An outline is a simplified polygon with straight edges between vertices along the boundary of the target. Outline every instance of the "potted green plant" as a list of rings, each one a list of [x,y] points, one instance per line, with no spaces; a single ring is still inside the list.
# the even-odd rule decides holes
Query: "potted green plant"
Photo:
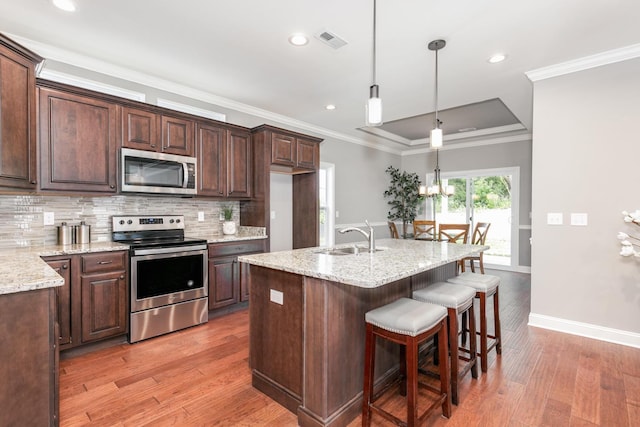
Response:
[[[385,171],[391,176],[391,181],[388,188],[384,193],[384,198],[390,198],[388,203],[391,207],[387,217],[390,221],[401,220],[403,225],[402,230],[403,239],[407,237],[407,223],[413,222],[418,213],[419,205],[425,198],[419,194],[420,182],[418,174],[402,171],[390,165]]]
[[[224,218],[223,227],[223,234],[228,235],[232,235],[236,233],[236,225],[233,219],[233,205],[228,204],[226,205],[222,205],[221,210]]]

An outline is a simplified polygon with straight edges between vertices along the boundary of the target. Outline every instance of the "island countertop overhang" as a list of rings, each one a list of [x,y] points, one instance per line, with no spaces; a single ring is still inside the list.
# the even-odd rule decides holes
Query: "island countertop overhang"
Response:
[[[377,252],[345,255],[330,255],[322,252],[326,249],[318,247],[243,256],[237,258],[240,262],[273,269],[365,288],[375,288],[467,257],[476,255],[490,247],[486,246],[398,239],[382,239],[376,241]],[[353,246],[354,244],[338,245],[337,248]],[[358,242],[357,246],[366,246],[366,242]]]

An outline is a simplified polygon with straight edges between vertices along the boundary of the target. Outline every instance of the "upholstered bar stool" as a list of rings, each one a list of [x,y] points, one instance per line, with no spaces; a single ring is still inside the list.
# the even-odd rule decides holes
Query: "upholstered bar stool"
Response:
[[[447,337],[447,310],[443,307],[406,298],[401,298],[393,302],[365,313],[366,329],[364,382],[362,414],[362,426],[370,426],[372,411],[397,425],[418,426],[436,407],[441,406],[443,415],[449,419],[451,413],[450,382],[449,363],[440,363],[440,390],[418,381],[418,345],[437,334],[441,359],[446,361]],[[407,407],[407,418],[406,423],[375,404],[376,400],[386,392],[387,388],[379,391],[374,398],[374,378],[376,337],[381,337],[402,345],[404,356],[400,364],[400,372],[402,381],[401,394],[406,395]],[[419,417],[417,402],[419,385],[437,395],[436,400]]]
[[[469,312],[469,333],[475,338],[475,318],[473,308],[473,300],[476,294],[475,288],[455,285],[444,282],[436,282],[422,289],[413,292],[412,298],[419,301],[440,305],[447,309],[449,322],[449,341],[451,364],[451,397],[454,404],[458,404],[458,381],[471,369],[473,379],[477,377],[477,352],[474,338],[469,340],[469,357],[461,356],[458,341],[458,315]],[[461,369],[459,366],[459,359],[467,362]],[[440,364],[444,359],[440,358]]]
[[[499,311],[499,290],[500,278],[496,276],[469,272],[465,272],[447,280],[450,283],[474,288],[476,291],[476,297],[480,302],[480,330],[478,333],[480,336],[480,350],[481,368],[482,372],[487,372],[488,364],[488,352],[495,348],[498,355],[501,355],[501,331]],[[494,325],[494,335],[488,334],[486,308],[487,297],[493,297]],[[489,340],[493,341],[489,346]]]

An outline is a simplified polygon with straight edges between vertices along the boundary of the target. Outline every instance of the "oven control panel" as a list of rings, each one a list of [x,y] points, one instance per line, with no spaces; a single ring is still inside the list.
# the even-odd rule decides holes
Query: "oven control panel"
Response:
[[[184,215],[146,215],[144,216],[112,216],[113,232],[152,231],[159,230],[167,230],[184,229]]]

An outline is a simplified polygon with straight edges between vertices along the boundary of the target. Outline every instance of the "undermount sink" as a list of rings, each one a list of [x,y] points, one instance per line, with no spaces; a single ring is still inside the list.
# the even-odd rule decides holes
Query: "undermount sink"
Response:
[[[329,248],[320,250],[315,253],[321,254],[330,255],[352,255],[356,254],[369,253],[369,249],[366,247],[350,246],[352,247],[334,248]],[[376,249],[375,252],[381,251],[383,249]]]

